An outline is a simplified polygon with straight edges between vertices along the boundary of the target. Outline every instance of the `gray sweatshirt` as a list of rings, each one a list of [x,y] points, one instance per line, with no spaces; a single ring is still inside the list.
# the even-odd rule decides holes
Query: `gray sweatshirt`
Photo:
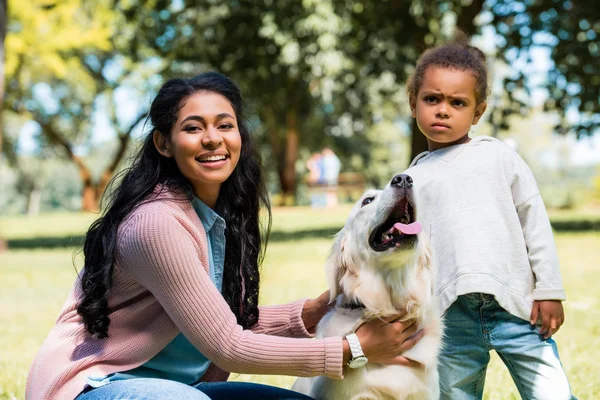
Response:
[[[523,159],[507,145],[491,137],[479,136],[466,143],[419,154],[405,173],[413,178],[417,196],[417,212],[424,231],[429,234],[433,254],[438,269],[436,288],[443,313],[461,294],[480,292],[494,295],[500,305],[513,315],[529,321],[533,300],[565,300],[565,293],[562,285],[557,254],[550,223],[534,177]]]

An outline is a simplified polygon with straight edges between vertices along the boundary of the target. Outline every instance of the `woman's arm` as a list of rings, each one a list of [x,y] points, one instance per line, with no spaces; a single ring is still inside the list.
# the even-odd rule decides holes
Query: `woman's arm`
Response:
[[[210,279],[200,260],[199,254],[206,251],[206,240],[201,231],[188,230],[174,216],[156,213],[140,214],[132,217],[121,231],[119,252],[120,264],[153,294],[181,332],[205,355],[222,369],[233,372],[256,374],[282,374],[298,376],[325,375],[339,380],[342,376],[342,362],[343,356],[342,337],[333,337],[321,340],[284,338],[255,333],[241,328],[229,307]]]
[[[314,337],[314,332],[317,324],[329,309],[329,291],[326,291],[318,297],[314,299],[303,299],[282,305],[272,306],[263,306],[259,307],[259,318],[258,323],[250,329],[256,333],[261,333],[279,336],[288,337],[305,338]]]
[[[258,321],[250,330],[255,333],[272,335],[284,337],[305,338],[313,337],[305,327],[302,317],[303,310],[309,299],[302,299],[281,305],[259,306],[259,317]]]

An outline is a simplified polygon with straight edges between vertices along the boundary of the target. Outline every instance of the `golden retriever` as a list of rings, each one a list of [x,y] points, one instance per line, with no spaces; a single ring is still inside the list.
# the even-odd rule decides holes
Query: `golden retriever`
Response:
[[[343,228],[337,235],[326,265],[326,272],[332,300],[336,305],[326,314],[317,327],[316,337],[343,336],[355,331],[366,320],[393,315],[405,309],[407,313],[402,320],[415,318],[420,329],[424,329],[425,335],[413,348],[403,353],[405,357],[420,363],[420,367],[366,363],[365,367],[354,369],[346,367],[344,380],[333,380],[325,377],[299,378],[292,389],[311,396],[318,400],[336,400],[435,399],[439,398],[437,359],[441,344],[443,323],[438,311],[437,300],[433,293],[434,270],[428,244],[424,235],[419,234],[420,226],[416,218],[416,204],[412,187],[412,178],[407,175],[397,175],[381,190],[367,190],[354,206]]]

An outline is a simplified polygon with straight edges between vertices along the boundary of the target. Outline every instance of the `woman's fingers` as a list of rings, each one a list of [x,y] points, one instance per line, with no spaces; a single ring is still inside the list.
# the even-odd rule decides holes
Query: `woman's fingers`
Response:
[[[396,322],[406,315],[406,311],[405,310],[397,314],[381,318],[382,321],[386,323],[392,323]]]
[[[398,322],[394,323],[399,325],[397,329],[400,334],[407,338],[408,337],[415,333],[416,333],[417,327],[418,327],[415,319],[411,319],[404,322]]]
[[[421,329],[419,332],[415,319],[409,319],[405,321],[399,321],[397,315],[379,319],[371,320],[362,325],[356,332],[364,352],[371,362],[385,364],[398,364],[403,365],[418,366],[418,364],[403,357],[402,353],[414,347],[421,339],[426,332]]]
[[[406,351],[414,347],[421,339],[424,335],[425,334],[425,330],[420,330],[409,336],[400,346],[400,351],[401,353]]]
[[[405,357],[400,355],[392,359],[390,363],[391,364],[401,365],[416,368],[423,367],[423,365],[413,360],[408,359]]]

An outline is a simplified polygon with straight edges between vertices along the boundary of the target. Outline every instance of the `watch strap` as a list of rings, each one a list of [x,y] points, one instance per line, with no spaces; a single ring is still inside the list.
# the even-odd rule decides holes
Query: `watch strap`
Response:
[[[346,338],[350,348],[351,354],[353,359],[360,357],[364,357],[364,354],[358,338],[356,334],[352,333],[347,335],[346,334]]]

